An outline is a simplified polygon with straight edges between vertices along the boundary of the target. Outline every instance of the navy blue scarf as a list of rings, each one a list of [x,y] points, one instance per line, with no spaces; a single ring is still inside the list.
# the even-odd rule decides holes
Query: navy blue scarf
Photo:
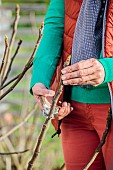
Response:
[[[103,24],[103,20],[105,5],[106,0],[83,0],[83,2],[80,11],[77,21],[74,35],[72,49],[72,55],[71,64],[73,64],[81,60],[83,60],[91,58],[99,58],[102,48],[102,36]]]

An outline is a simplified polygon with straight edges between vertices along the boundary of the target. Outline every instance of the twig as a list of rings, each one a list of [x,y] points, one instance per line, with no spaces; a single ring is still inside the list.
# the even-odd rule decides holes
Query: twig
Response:
[[[39,28],[39,36],[36,44],[32,54],[30,58],[24,68],[22,72],[20,73],[18,78],[10,88],[4,93],[0,96],[0,100],[1,100],[8,94],[13,90],[20,81],[31,66],[33,61],[33,59],[34,57],[39,44],[42,37],[42,31],[43,27],[42,25],[40,30]]]
[[[31,159],[28,163],[28,165],[27,170],[31,170],[33,167],[33,165],[40,152],[43,140],[44,140],[45,135],[47,131],[48,126],[49,127],[51,120],[51,118],[54,113],[55,108],[57,104],[59,98],[63,90],[63,83],[61,78],[60,77],[60,81],[58,89],[52,103],[49,114],[48,115],[48,116],[45,121],[40,132],[37,142],[33,155]],[[70,62],[70,56],[69,56],[64,65],[64,67],[68,66]]]
[[[112,116],[112,112],[111,107],[108,112],[107,123],[106,124],[106,128],[104,132],[101,140],[100,143],[95,151],[94,155],[93,156],[90,161],[83,170],[88,170],[89,168],[93,163],[97,157],[101,150],[104,144],[105,144],[106,138],[109,132],[111,125]]]
[[[11,166],[11,157],[7,156],[6,155],[5,161],[6,159],[6,170],[11,170],[12,169]]]
[[[65,163],[61,166],[60,170],[63,170],[65,167]]]
[[[18,78],[12,86],[4,93],[0,96],[0,100],[1,100],[8,94],[12,91],[13,91],[13,90],[17,85],[23,77],[28,70],[29,68],[29,64],[28,62],[25,66],[24,71],[23,69],[22,74],[21,72]]]
[[[64,170],[65,166],[65,162],[60,168],[59,170]]]
[[[13,133],[17,130],[28,121],[29,118],[33,115],[37,108],[37,105],[35,105],[34,109],[31,111],[23,121],[12,129],[8,132],[6,133],[5,131],[5,135],[1,136],[0,138],[0,142]]]
[[[37,130],[37,126],[35,126],[39,120],[39,112],[36,113],[38,114],[34,114],[32,121],[32,125],[30,125],[30,128],[28,128],[27,136],[26,141],[27,139],[26,148],[30,148],[32,146],[32,142],[31,138],[33,138],[35,134],[31,133],[35,131],[36,132],[37,132],[36,128]]]
[[[9,46],[8,55],[9,57],[11,54],[11,53],[14,42],[17,32],[17,28],[20,17],[20,6],[18,5],[16,5],[16,10],[15,8],[16,14],[13,25],[13,30],[10,42]]]
[[[10,59],[12,49],[14,42],[17,32],[17,26],[19,21],[20,15],[19,16],[20,10],[20,9],[19,5],[16,5],[16,9],[14,10],[16,10],[16,14],[15,19],[13,25],[13,31],[11,36],[11,40],[10,41],[8,50],[7,55],[7,59],[5,64],[4,67],[2,74],[2,78],[1,82],[2,86],[5,81],[4,78],[5,80],[7,73],[8,75],[9,65],[10,67],[11,57]]]
[[[52,169],[53,170],[64,170],[65,166],[65,162],[61,167],[57,167]]]
[[[11,70],[12,65],[15,58],[18,53],[19,50],[22,43],[22,41],[21,39],[18,43],[18,45],[14,54],[10,61],[9,66],[7,70],[7,72],[3,80],[1,85],[3,85],[5,82]]]
[[[4,140],[4,142],[1,143],[1,145],[5,146],[4,145],[7,146],[7,149],[9,150],[9,152],[16,152],[12,143],[8,137]],[[18,168],[18,170],[22,170],[22,166],[20,164],[18,155],[12,155],[12,158]],[[2,133],[4,133],[5,132],[5,129],[2,129]],[[1,122],[2,125],[2,122]],[[5,147],[6,148],[6,147]]]
[[[26,140],[28,144],[27,137],[28,135],[27,135],[27,129],[29,129],[29,122],[27,124],[25,124],[19,128],[18,135],[19,136],[19,139],[18,139],[18,148],[19,148],[19,150],[24,150],[24,148],[29,148],[29,147],[26,147]],[[23,104],[21,106],[20,116],[21,116],[22,121],[28,115],[28,107],[25,107],[25,106],[29,106],[29,97],[26,95],[26,86],[23,88]],[[27,75],[25,76],[25,81],[28,81],[28,78],[29,76]],[[20,159],[22,163],[23,158],[22,159],[23,155],[20,155]],[[26,127],[26,125],[28,125],[27,127],[28,127],[27,129],[25,128]],[[34,116],[32,115],[32,120]],[[31,132],[31,134],[33,133]],[[36,105],[37,106],[37,105]],[[34,108],[34,107],[33,107]],[[31,129],[31,128],[30,128]]]
[[[6,85],[0,86],[0,90],[4,89],[6,87],[16,80],[17,80],[20,75],[21,74],[18,75],[5,84]]]
[[[30,15],[30,20],[32,28],[32,33],[35,35],[33,36],[37,36],[38,32],[37,33],[37,28],[36,19],[35,12],[31,12]]]
[[[29,151],[28,148],[27,150],[15,152],[4,153],[0,153],[0,155],[13,155],[22,154]]]
[[[15,77],[4,85],[2,85],[0,86],[0,90],[4,89],[6,87],[14,81],[18,79],[21,74],[21,73]],[[38,45],[41,39],[42,35],[42,34],[44,23],[42,23],[41,28],[39,30],[39,35],[37,43],[38,41]],[[29,68],[32,67],[33,62],[32,64],[33,57],[30,62],[32,63],[29,65]],[[19,52],[17,51],[19,47],[18,46],[16,51]],[[15,53],[16,53],[16,52],[15,51]]]
[[[5,49],[3,58],[2,63],[0,69],[0,76],[2,72],[2,70],[4,66],[5,61],[8,50],[9,45],[8,42],[8,38],[9,37],[5,36]]]

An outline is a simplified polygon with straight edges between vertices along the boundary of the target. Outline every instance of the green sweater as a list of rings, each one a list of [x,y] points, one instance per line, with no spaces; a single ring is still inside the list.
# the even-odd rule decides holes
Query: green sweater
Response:
[[[45,18],[44,25],[43,37],[40,44],[34,59],[33,66],[33,70],[31,80],[30,90],[32,94],[32,88],[36,83],[40,82],[43,83],[49,90],[51,80],[56,68],[57,64],[62,52],[63,35],[64,31],[64,0],[60,0],[59,2],[56,0],[51,0],[48,11]],[[110,94],[108,88],[107,82],[109,82],[113,80],[113,58],[102,58],[102,55],[100,55],[99,60],[103,66],[105,70],[105,78],[104,82],[100,85],[96,87],[92,87],[89,89],[82,88],[79,86],[72,86],[71,99],[75,101],[86,103],[110,103]]]

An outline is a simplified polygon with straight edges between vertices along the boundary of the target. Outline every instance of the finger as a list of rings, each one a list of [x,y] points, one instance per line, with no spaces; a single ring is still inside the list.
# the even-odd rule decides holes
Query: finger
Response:
[[[92,80],[88,82],[90,83],[89,84],[96,87],[97,86],[99,85],[104,81]]]
[[[58,117],[64,116],[62,115],[65,113],[66,109],[67,108],[63,107],[59,110],[58,115]]]
[[[86,81],[88,85],[90,81],[95,80],[97,80],[95,81],[99,84],[103,82],[103,77],[102,77],[100,72],[99,71],[95,73],[90,75],[84,76],[80,78],[70,79],[68,80],[64,80],[63,83],[65,85],[82,85],[86,83]]]
[[[102,71],[99,70],[94,73],[94,74],[82,77],[83,83],[86,81],[89,85],[90,83],[90,81],[96,83],[97,84],[101,84],[104,80],[104,75]],[[92,83],[91,84],[92,86]]]
[[[62,107],[67,107],[68,103],[67,102],[63,102],[62,105]]]
[[[70,103],[68,103],[67,114],[68,114],[73,110],[73,106],[72,108]]]
[[[68,103],[67,110],[63,111],[65,112],[61,114],[59,114],[57,118],[59,119],[57,120],[60,120],[67,116],[69,114],[70,114],[73,109],[74,108],[69,106],[71,105]]]
[[[94,80],[98,79],[97,80],[97,82],[100,77],[99,78],[97,74],[93,74],[91,75],[90,75],[82,77],[82,83],[88,82],[89,84],[89,81]]]
[[[63,117],[63,115],[65,115],[67,110],[67,106],[68,106],[67,102],[63,102],[62,105],[62,106],[58,113],[58,117]]]
[[[95,66],[91,67],[90,68],[77,71],[71,72],[73,73],[68,73],[62,76],[62,80],[67,80],[75,78],[78,78],[84,76],[90,75],[94,73],[96,72],[94,71],[98,68]]]
[[[70,107],[70,103],[65,102],[64,101],[63,106],[60,110],[58,114],[58,118],[60,118],[60,119],[65,117],[66,116],[72,111],[72,107]]]
[[[43,106],[40,99],[40,96],[38,96],[34,95],[35,98],[38,104],[40,109],[43,110]]]
[[[53,97],[49,97],[51,96],[47,97],[44,97],[44,101],[50,108],[51,106],[51,104],[53,100]]]
[[[66,85],[75,85],[82,84],[83,83],[82,78],[75,78],[77,79],[72,79],[63,81],[63,84]]]
[[[61,70],[62,74],[70,73],[74,71],[81,70],[87,68],[88,68],[94,65],[94,61],[97,59],[92,58],[91,59],[85,60],[83,60],[72,65],[65,68]]]
[[[55,94],[56,93],[52,90],[45,89],[37,88],[34,93],[34,94],[40,96],[38,95],[45,96],[54,96]]]
[[[67,110],[67,112],[65,116],[67,116],[71,111],[70,103],[68,103]]]

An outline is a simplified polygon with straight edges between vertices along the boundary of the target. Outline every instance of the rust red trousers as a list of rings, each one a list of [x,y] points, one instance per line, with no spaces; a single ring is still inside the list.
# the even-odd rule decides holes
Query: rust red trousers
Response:
[[[100,142],[101,139],[106,127],[106,121],[110,104],[85,104],[77,102],[72,101],[71,104],[74,108],[74,109],[68,116],[64,118],[61,127],[62,131],[61,135],[62,139],[62,143],[64,155],[65,162],[66,166],[66,170],[83,170],[83,169],[87,164],[91,158],[95,151],[95,150]],[[113,121],[106,142],[102,149],[102,150],[96,159],[93,164],[89,169],[90,170],[113,170]]]

